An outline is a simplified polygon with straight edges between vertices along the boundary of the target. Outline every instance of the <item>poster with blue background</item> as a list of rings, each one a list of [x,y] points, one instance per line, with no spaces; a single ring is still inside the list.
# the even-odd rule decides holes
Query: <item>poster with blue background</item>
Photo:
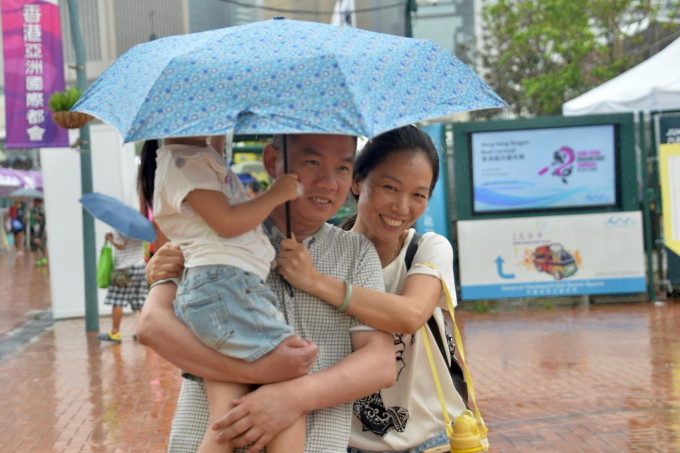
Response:
[[[587,126],[483,132],[472,133],[471,147],[472,173],[474,196],[473,210],[477,213],[577,207],[616,206],[616,154],[615,125],[593,125]]]

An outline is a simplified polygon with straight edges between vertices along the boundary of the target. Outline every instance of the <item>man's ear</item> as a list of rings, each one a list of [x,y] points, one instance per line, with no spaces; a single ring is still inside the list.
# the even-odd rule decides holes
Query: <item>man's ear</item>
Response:
[[[351,186],[351,190],[355,197],[359,197],[358,196],[360,192],[360,186],[359,181],[355,178],[353,178],[352,181]]]
[[[271,144],[269,144],[264,147],[262,156],[262,160],[264,168],[268,175],[272,179],[276,179],[278,172],[278,166],[280,159],[280,154],[281,152],[278,148]]]

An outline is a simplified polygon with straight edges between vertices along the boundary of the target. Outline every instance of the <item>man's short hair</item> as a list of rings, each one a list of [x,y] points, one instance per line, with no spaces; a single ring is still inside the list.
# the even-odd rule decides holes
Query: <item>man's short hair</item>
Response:
[[[297,138],[297,136],[302,134],[275,134],[272,138],[271,144],[278,149],[283,149],[283,140],[285,136],[289,143],[294,142]],[[356,152],[357,139],[356,135],[351,137],[354,139],[355,149]],[[333,135],[332,133],[327,135]],[[308,134],[311,135],[313,134]]]

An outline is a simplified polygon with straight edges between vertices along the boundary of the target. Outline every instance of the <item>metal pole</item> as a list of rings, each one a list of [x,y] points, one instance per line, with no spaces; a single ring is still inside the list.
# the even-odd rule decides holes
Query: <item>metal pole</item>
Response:
[[[649,183],[653,192],[652,199],[654,206],[654,210],[650,209],[650,215],[652,219],[653,230],[653,243],[656,250],[657,258],[657,271],[658,281],[665,280],[664,265],[664,250],[663,241],[661,237],[661,219],[662,209],[660,197],[660,193],[658,149],[658,141],[656,135],[656,122],[658,118],[658,112],[651,111],[649,115],[650,119],[650,154],[649,158],[652,169]]]
[[[639,112],[639,139],[641,154],[641,160],[640,164],[641,170],[642,198],[644,233],[647,265],[648,295],[650,302],[656,301],[655,290],[655,284],[653,266],[653,244],[651,226],[650,198],[653,196],[653,191],[649,194],[648,187],[647,154],[645,136],[645,124],[644,111]]]
[[[413,37],[412,28],[412,18],[411,13],[417,11],[417,7],[416,0],[407,0],[406,4],[405,27],[405,37]]]
[[[83,208],[82,213],[83,244],[85,301],[86,331],[99,331],[98,296],[96,282],[96,254],[94,224],[94,217]],[[75,52],[77,80],[77,88],[82,91],[87,90],[87,82],[85,66],[86,59],[79,18],[77,0],[68,0],[70,25],[72,40]],[[83,194],[92,192],[92,169],[90,147],[90,136],[89,125],[87,124],[79,130],[80,140],[81,188]]]

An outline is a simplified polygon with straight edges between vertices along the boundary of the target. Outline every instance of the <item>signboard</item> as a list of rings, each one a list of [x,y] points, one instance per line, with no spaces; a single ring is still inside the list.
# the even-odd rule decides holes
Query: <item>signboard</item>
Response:
[[[68,138],[67,131],[53,123],[48,106],[48,99],[52,93],[64,90],[64,81],[60,19],[57,0],[2,0],[2,13],[5,91],[6,136],[5,145],[9,148],[61,147],[68,146]]]
[[[668,114],[657,117],[659,132],[659,142],[658,146],[659,152],[659,170],[663,217],[663,236],[666,254],[666,277],[672,285],[680,285],[680,114]]]
[[[646,292],[641,212],[626,212],[484,220],[458,221],[458,236],[460,274],[463,300],[527,297],[545,297]]]
[[[473,212],[477,214],[505,211],[534,210],[617,206],[616,161],[616,132],[614,124],[596,125],[513,130],[471,132],[470,148],[472,169],[473,201]]]
[[[661,144],[659,147],[659,162],[660,178],[662,193],[663,220],[664,226],[664,244],[677,255],[680,255],[680,143],[673,144]]]

